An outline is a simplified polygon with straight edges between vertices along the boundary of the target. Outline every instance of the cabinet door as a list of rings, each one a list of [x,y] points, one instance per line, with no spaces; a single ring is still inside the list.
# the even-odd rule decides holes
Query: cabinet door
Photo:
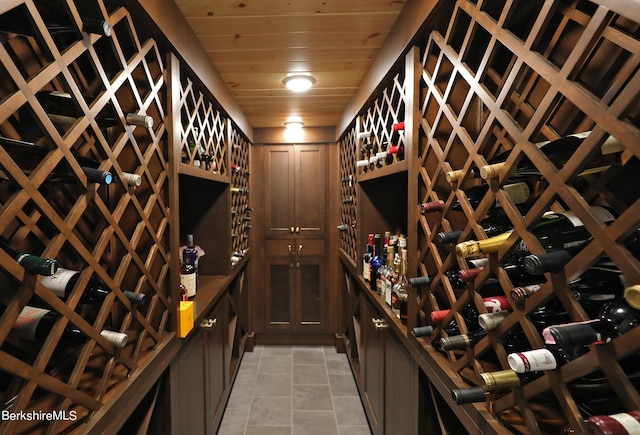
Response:
[[[297,329],[304,330],[315,330],[325,328],[327,323],[326,316],[327,295],[325,278],[326,274],[325,267],[326,261],[324,257],[316,256],[306,256],[302,255],[300,258],[300,264],[294,269],[296,274],[296,293],[297,300],[295,304],[297,308],[296,313],[296,321]]]
[[[326,233],[326,171],[327,171],[325,146],[319,145],[276,145],[265,147],[264,162],[264,180],[263,187],[265,206],[265,237],[269,239],[295,236],[303,238],[323,238]]]
[[[207,317],[209,326],[204,328],[205,339],[205,365],[207,378],[206,387],[207,427],[207,434],[216,434],[222,416],[223,406],[222,401],[225,389],[226,367],[225,361],[227,322],[226,314],[227,310],[226,299],[223,298],[221,303],[218,304]]]
[[[292,236],[291,228],[295,228],[294,205],[295,190],[294,185],[295,179],[294,146],[277,145],[265,147],[264,162],[264,177],[263,190],[265,211],[264,222],[265,226],[264,230],[266,238],[279,238]]]
[[[384,392],[385,396],[384,411],[384,434],[404,434],[409,435],[418,433],[418,387],[419,383],[417,365],[407,350],[390,331],[386,331],[384,339]]]
[[[198,330],[189,338],[172,365],[171,370],[172,399],[174,411],[172,421],[172,433],[207,434],[205,428],[206,418],[205,367],[204,361],[205,357],[205,332]]]
[[[274,328],[278,329],[291,328],[294,317],[294,313],[293,309],[295,305],[293,290],[295,287],[295,277],[293,268],[289,257],[267,257],[264,259],[265,285],[265,299],[266,303],[264,304],[266,324],[267,328]]]
[[[384,333],[375,327],[374,319],[378,318],[368,303],[364,302],[363,306],[362,319],[362,345],[364,355],[361,356],[361,375],[363,383],[363,399],[365,408],[373,434],[378,435],[383,433],[384,425],[384,367],[385,363],[384,356]]]
[[[323,238],[326,234],[326,169],[326,153],[325,146],[319,145],[305,145],[303,146],[295,146],[295,179],[294,224],[297,230],[297,236],[301,238]]]

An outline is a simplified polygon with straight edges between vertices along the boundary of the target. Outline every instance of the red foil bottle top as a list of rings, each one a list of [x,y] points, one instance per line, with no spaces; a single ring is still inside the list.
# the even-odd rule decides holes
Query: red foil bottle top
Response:
[[[434,212],[443,210],[445,204],[443,200],[440,200],[436,201],[428,202],[421,204],[422,213]]]
[[[483,269],[484,268],[477,267],[479,268],[474,268],[462,270],[461,269],[458,273],[459,278],[464,282],[470,282],[474,280],[480,273]]]
[[[404,130],[405,128],[405,122],[400,122],[393,124],[392,128],[394,132],[395,131]]]

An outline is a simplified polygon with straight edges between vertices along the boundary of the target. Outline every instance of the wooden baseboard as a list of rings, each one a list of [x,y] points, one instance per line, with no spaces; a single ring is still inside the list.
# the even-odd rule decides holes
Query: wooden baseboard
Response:
[[[255,344],[266,345],[290,345],[313,346],[335,346],[335,339],[334,335],[330,333],[322,334],[305,334],[283,333],[260,333],[255,335]]]

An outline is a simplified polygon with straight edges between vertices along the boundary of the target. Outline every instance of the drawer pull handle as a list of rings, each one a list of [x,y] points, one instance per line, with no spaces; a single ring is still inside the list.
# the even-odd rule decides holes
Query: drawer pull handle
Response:
[[[217,319],[206,319],[201,322],[200,327],[209,329],[214,327],[217,323]]]

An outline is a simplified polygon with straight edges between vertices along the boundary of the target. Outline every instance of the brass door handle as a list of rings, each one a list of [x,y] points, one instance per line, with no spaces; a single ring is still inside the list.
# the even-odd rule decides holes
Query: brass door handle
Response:
[[[203,328],[210,329],[214,327],[217,323],[217,319],[205,319],[201,322],[200,327]]]
[[[378,331],[384,330],[389,328],[389,326],[386,321],[385,319],[373,318],[372,317],[372,322],[374,326],[374,328]]]
[[[294,257],[295,255],[292,249],[292,245],[290,244],[288,244],[288,253],[290,261],[289,266],[290,268],[294,268],[295,266],[294,261]]]

